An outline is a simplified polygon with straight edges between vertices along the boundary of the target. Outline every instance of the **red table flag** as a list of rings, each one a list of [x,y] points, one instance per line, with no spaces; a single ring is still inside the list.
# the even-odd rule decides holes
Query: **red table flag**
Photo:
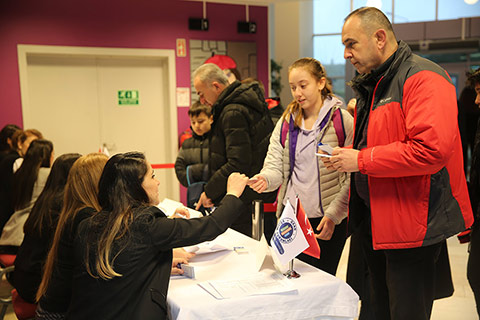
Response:
[[[316,238],[312,227],[308,219],[302,206],[299,198],[297,198],[297,212],[296,214],[298,222],[302,230],[309,245],[309,247],[302,252],[316,258],[320,258],[320,248]]]

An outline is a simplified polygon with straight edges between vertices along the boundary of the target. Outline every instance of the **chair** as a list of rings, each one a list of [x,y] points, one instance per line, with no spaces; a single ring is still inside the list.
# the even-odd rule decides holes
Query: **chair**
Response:
[[[23,320],[34,319],[37,306],[36,304],[32,304],[28,302],[27,302],[21,298],[16,289],[13,289],[11,293],[12,295],[12,303],[15,314],[19,320]]]
[[[0,313],[0,320],[3,320],[4,317],[7,309],[9,305],[12,301],[12,296],[10,295],[6,297],[0,297],[0,302],[1,306]],[[14,270],[14,267],[15,266],[11,265],[7,267],[0,267],[0,280],[3,279],[3,276],[6,275]]]

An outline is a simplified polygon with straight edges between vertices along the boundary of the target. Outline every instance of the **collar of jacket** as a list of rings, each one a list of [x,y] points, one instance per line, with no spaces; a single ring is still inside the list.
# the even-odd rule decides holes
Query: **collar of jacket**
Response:
[[[381,65],[370,73],[366,74],[360,74],[355,77],[348,83],[353,89],[357,91],[361,87],[365,87],[367,88],[373,85],[373,88],[376,84],[383,76],[385,80],[390,80],[397,72],[401,65],[408,57],[412,55],[412,51],[406,43],[402,41],[399,41],[397,51],[391,56]]]
[[[193,137],[198,140],[203,140],[207,139],[209,134],[212,131],[207,132],[201,136],[197,135],[191,126],[190,127],[192,134]]]

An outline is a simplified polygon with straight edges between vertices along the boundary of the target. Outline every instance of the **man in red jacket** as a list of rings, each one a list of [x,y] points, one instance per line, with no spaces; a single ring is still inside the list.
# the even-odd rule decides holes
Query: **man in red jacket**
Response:
[[[435,264],[446,239],[470,227],[473,219],[463,168],[462,150],[457,121],[457,108],[455,88],[446,72],[437,65],[412,53],[409,47],[402,41],[397,42],[391,24],[383,13],[376,8],[364,7],[354,11],[347,16],[342,31],[342,41],[345,46],[344,57],[351,62],[359,74],[350,83],[357,95],[354,141],[352,148],[338,148],[334,150],[332,158],[324,163],[330,168],[344,172],[352,172],[349,209],[349,230],[362,233],[364,253],[371,277],[373,308],[377,319],[429,319],[435,293]]]

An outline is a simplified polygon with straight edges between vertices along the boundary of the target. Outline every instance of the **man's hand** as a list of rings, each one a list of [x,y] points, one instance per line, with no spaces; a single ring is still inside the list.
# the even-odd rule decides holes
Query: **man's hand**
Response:
[[[266,180],[263,176],[260,175],[256,175],[250,179],[249,180],[247,184],[252,189],[258,193],[262,193],[267,188],[268,184]]]
[[[327,169],[334,170],[341,172],[359,172],[358,163],[358,158],[359,150],[347,148],[338,148],[338,147],[333,150],[331,158],[322,158],[323,163]]]
[[[230,175],[227,181],[227,194],[230,194],[235,196],[239,198],[242,194],[246,186],[248,181],[248,177],[243,174],[237,173],[239,172],[235,172],[231,174]]]
[[[320,231],[320,233],[315,235],[317,239],[326,240],[330,240],[333,234],[333,232],[335,227],[335,223],[329,218],[325,216],[324,216],[317,227],[317,231]]]
[[[208,208],[213,207],[213,203],[211,199],[210,199],[206,196],[205,192],[203,192],[200,197],[196,205],[195,209],[198,210],[199,210],[201,206]]]

